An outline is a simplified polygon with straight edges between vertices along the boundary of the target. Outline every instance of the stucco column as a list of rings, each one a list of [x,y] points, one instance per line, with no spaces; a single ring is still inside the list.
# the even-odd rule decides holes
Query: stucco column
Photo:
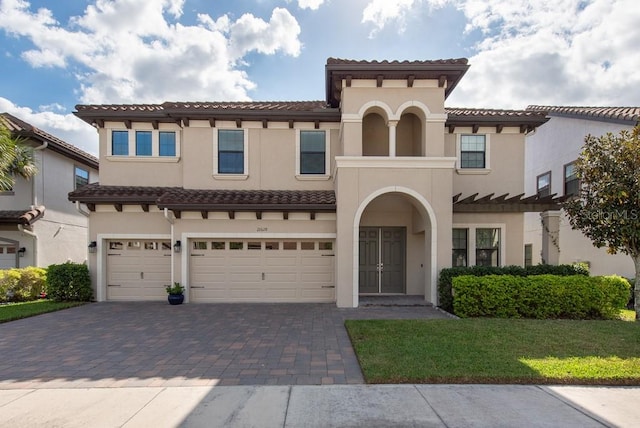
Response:
[[[541,255],[543,263],[551,265],[558,265],[560,261],[560,248],[559,233],[560,219],[561,211],[546,211],[541,213],[542,233],[542,253]]]
[[[396,132],[398,121],[394,121],[390,120],[388,121],[389,133],[389,157],[395,157],[396,155]]]

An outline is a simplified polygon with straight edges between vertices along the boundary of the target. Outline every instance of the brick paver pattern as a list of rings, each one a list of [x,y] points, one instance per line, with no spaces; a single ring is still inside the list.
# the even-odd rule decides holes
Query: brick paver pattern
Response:
[[[356,309],[339,309],[333,304],[190,304],[171,306],[164,302],[96,303],[16,321],[0,324],[0,389],[18,388],[162,386],[236,385],[363,384],[363,377],[344,325],[345,319],[397,319],[442,318],[447,316],[429,306],[392,307],[363,307]]]

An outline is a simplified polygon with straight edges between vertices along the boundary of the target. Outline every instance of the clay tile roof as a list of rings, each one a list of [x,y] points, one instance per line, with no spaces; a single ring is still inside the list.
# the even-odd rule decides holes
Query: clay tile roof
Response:
[[[85,203],[98,203],[102,202],[107,203],[155,203],[158,198],[168,191],[175,189],[171,187],[155,187],[133,186],[113,186],[101,185],[98,183],[93,183],[81,187],[69,193],[68,199],[73,202],[77,201]]]
[[[326,101],[248,101],[246,102],[165,102],[163,105],[166,110],[193,110],[197,111],[236,110],[244,111],[248,110],[269,111],[316,111],[328,108]]]
[[[294,210],[298,209],[335,211],[336,207],[335,193],[331,191],[302,191],[280,190],[217,190],[173,189],[159,198],[157,202],[159,208],[166,208],[182,210],[196,210],[213,209],[228,210],[232,209],[239,210]]]
[[[157,112],[163,110],[163,106],[158,104],[107,104],[103,105],[76,105],[76,110],[79,112]]]
[[[88,204],[103,203],[136,204],[155,204],[160,208],[168,208],[174,210],[263,210],[300,210],[335,211],[336,205],[335,193],[331,191],[301,191],[279,190],[236,190],[186,189],[175,187],[110,186],[103,186],[97,183],[93,183],[82,187],[70,193],[68,199],[73,202],[77,201]]]
[[[540,126],[548,120],[546,112],[525,110],[484,109],[466,108],[453,108],[445,108],[448,117],[446,122],[447,126],[454,125],[467,125],[471,124],[486,125],[495,125],[502,124],[534,126]]]
[[[95,169],[98,169],[98,159],[94,156],[82,150],[77,147],[62,140],[18,118],[8,113],[0,113],[0,119],[8,128],[11,132],[17,135],[39,140],[48,143],[48,148],[70,158],[83,163]]]
[[[569,106],[549,106],[531,105],[527,107],[527,111],[534,111],[543,112],[550,115],[609,121],[621,123],[629,122],[634,125],[640,122],[640,107],[591,107]]]
[[[20,210],[4,211],[0,211],[0,223],[10,224],[14,224],[31,225],[45,215],[45,206],[38,206],[28,210]]]
[[[386,60],[380,61],[374,60],[370,61],[364,60],[356,60],[336,58],[331,57],[327,59],[327,64],[333,65],[337,64],[354,65],[406,65],[464,65],[468,64],[468,60],[465,58],[451,59],[421,60],[412,61],[406,60],[402,61],[394,60],[390,61]]]

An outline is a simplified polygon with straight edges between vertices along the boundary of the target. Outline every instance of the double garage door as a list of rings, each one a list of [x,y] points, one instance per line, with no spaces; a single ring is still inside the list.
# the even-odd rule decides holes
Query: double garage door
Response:
[[[333,242],[328,240],[263,240],[229,239],[192,239],[188,244],[190,302],[262,302],[335,301]],[[115,240],[107,242],[107,300],[166,300],[165,286],[171,283],[171,242],[167,240]]]
[[[190,274],[191,302],[231,302],[244,301],[263,302],[334,301],[334,254],[332,241],[306,240],[203,240],[195,239],[190,242]]]

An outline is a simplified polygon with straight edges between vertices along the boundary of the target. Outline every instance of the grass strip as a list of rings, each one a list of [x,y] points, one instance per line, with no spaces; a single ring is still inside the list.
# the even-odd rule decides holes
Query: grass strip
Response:
[[[37,300],[37,301],[14,303],[0,305],[0,323],[6,322],[38,315],[45,313],[56,311],[73,307],[83,305],[83,302],[56,302],[48,300]]]
[[[475,383],[640,385],[640,323],[619,321],[532,320],[513,319],[464,319],[460,320],[348,320],[346,325],[367,383]]]

